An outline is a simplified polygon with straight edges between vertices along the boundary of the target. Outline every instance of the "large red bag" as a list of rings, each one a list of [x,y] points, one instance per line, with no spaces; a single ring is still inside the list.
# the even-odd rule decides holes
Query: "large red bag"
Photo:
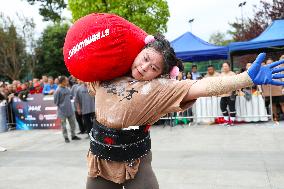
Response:
[[[129,71],[134,60],[138,54],[143,48],[146,45],[144,41],[147,35],[143,30],[119,16],[112,14],[102,13],[100,14],[91,14],[83,17],[74,23],[67,33],[65,40],[63,51],[65,63],[70,73],[71,74],[80,80],[89,82],[93,81],[110,80],[125,74]]]

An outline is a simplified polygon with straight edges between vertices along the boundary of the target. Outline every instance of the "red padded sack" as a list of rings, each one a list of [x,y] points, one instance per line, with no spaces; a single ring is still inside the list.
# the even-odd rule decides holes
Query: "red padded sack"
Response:
[[[134,60],[145,45],[144,41],[147,35],[143,30],[117,15],[104,13],[96,14],[94,13],[81,18],[77,21],[74,24],[68,31],[65,40],[63,51],[65,63],[70,73],[77,78],[83,81],[89,82],[94,81],[109,80],[124,75],[129,71]]]

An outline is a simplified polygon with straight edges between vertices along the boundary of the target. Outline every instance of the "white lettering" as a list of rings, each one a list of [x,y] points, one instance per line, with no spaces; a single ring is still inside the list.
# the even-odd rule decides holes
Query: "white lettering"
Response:
[[[101,38],[104,38],[105,36],[103,30],[101,33]]]
[[[85,39],[78,43],[74,46],[73,47],[70,51],[69,49],[68,56],[69,54],[68,59],[69,59],[75,54],[81,50],[83,48],[98,40],[107,36],[109,36],[110,32],[110,30],[109,29],[105,29],[105,30],[89,36]]]
[[[99,40],[100,38],[100,33],[99,31],[96,35],[95,33],[96,40]]]
[[[105,29],[105,36],[108,36],[109,34],[109,29]]]
[[[28,106],[28,109],[29,113],[31,111],[39,111],[37,112],[41,111],[41,105],[37,106]]]

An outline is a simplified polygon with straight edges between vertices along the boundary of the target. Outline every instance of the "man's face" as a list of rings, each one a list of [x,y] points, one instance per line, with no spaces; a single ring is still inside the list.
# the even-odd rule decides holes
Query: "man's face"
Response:
[[[49,78],[48,81],[48,83],[52,85],[54,83],[52,78]]]
[[[266,61],[266,65],[273,63],[273,60],[269,59]]]
[[[34,78],[32,82],[35,83],[37,83],[39,80],[35,78]]]
[[[65,79],[62,83],[62,85],[66,87],[67,85],[68,87],[68,79],[66,77]]]
[[[132,77],[137,80],[145,81],[154,79],[155,78],[162,74],[163,68],[163,59],[162,55],[152,48],[148,48],[144,49],[138,54],[133,63],[131,69],[132,73]]]
[[[27,85],[26,84],[22,84],[21,87],[22,90],[26,90],[27,89]]]
[[[214,73],[214,68],[212,67],[208,67],[207,70],[209,75],[213,75]]]
[[[48,80],[47,76],[42,76],[42,80],[43,82],[47,82]]]
[[[196,67],[192,67],[192,72],[195,73],[197,72],[197,68]]]
[[[12,92],[13,88],[13,85],[8,85],[7,88],[8,91],[11,92]]]
[[[17,85],[18,83],[17,79],[16,81],[15,79],[12,83],[13,85]]]

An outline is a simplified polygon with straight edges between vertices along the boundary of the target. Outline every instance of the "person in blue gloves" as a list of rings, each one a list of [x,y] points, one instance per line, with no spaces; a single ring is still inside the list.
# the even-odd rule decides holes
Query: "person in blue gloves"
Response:
[[[159,186],[151,165],[152,158],[151,147],[151,141],[149,127],[163,116],[171,112],[177,112],[185,110],[192,106],[197,98],[220,95],[235,90],[254,85],[270,84],[275,85],[284,85],[279,79],[284,78],[284,74],[280,74],[284,69],[278,66],[284,63],[284,60],[263,66],[261,64],[265,58],[265,54],[261,53],[249,69],[245,72],[236,75],[225,77],[211,77],[198,80],[183,80],[179,81],[169,78],[175,78],[179,70],[183,69],[181,61],[177,59],[175,53],[171,47],[169,42],[162,36],[159,35],[154,37],[147,43],[142,51],[137,56],[133,63],[129,74],[109,81],[95,82],[89,84],[89,89],[91,93],[96,95],[96,106],[95,108],[96,116],[90,136],[91,141],[90,149],[87,156],[89,172],[87,182],[87,189],[134,189],[158,189]]]

